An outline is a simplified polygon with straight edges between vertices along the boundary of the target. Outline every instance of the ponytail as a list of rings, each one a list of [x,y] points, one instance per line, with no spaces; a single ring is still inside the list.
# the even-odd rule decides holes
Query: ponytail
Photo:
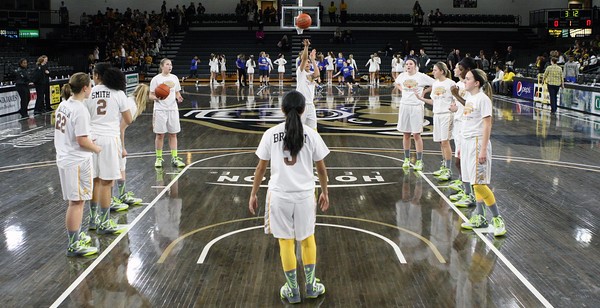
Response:
[[[146,105],[149,99],[149,89],[148,85],[144,84],[139,84],[135,89],[133,93],[132,92],[132,97],[133,97],[137,107],[137,111],[135,115],[131,114],[134,120],[146,109]]]
[[[479,82],[480,86],[480,90],[481,88],[485,94],[491,99],[492,99],[492,91],[491,86],[488,81],[486,73],[480,69],[472,69],[471,72],[473,76],[475,81]]]
[[[61,89],[61,98],[64,100],[68,100],[72,95],[72,91],[71,87],[69,83],[67,83],[63,85]]]
[[[292,157],[295,157],[301,150],[304,144],[304,134],[303,127],[300,116],[304,111],[305,107],[305,98],[299,91],[291,91],[284,96],[282,109],[286,116],[285,125],[284,149],[289,151]]]

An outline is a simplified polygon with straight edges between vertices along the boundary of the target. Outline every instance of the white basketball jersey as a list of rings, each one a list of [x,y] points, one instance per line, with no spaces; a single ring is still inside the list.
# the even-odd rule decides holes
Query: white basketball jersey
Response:
[[[56,151],[56,159],[58,167],[67,167],[78,163],[92,157],[93,153],[80,147],[77,141],[77,136],[88,136],[91,134],[90,115],[83,102],[74,100],[71,96],[69,100],[61,102],[56,111],[55,120],[54,143]]]
[[[127,102],[127,96],[123,91],[110,89],[101,84],[93,87],[90,98],[85,101],[91,117],[92,134],[96,136],[101,136],[120,137],[120,125],[121,113],[129,110]]]

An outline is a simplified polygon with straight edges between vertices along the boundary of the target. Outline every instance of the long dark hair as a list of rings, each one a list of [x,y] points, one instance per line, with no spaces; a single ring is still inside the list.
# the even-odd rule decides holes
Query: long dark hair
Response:
[[[286,117],[285,126],[284,149],[289,150],[292,157],[296,156],[302,148],[304,144],[304,134],[303,127],[300,116],[304,111],[305,107],[305,97],[299,92],[294,90],[287,93],[283,98],[283,107],[282,107]]]
[[[118,90],[125,91],[126,85],[125,77],[123,73],[117,68],[113,67],[108,63],[97,63],[94,68],[94,73],[97,74],[103,85],[107,87],[112,90]]]

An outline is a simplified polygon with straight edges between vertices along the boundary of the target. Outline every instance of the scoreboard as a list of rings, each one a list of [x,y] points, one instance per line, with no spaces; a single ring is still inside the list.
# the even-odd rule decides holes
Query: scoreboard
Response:
[[[592,28],[593,25],[592,12],[591,10],[573,9],[565,9],[561,10],[549,10],[547,13],[548,29],[581,29]]]

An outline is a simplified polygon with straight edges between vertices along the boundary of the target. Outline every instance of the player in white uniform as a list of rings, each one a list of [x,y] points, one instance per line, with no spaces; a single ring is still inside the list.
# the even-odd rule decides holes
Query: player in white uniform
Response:
[[[226,75],[226,58],[224,54],[221,54],[218,58],[218,62],[221,75],[222,79],[222,81],[221,85],[225,85]]]
[[[218,59],[215,54],[211,53],[209,61],[209,67],[210,75],[209,86],[216,85],[218,84],[217,77],[218,72],[219,68],[219,64]]]
[[[466,93],[463,81],[468,71],[477,67],[473,59],[466,57],[454,66],[454,75],[459,78],[459,82],[456,83],[456,87],[451,88],[455,100],[454,102],[457,108],[454,117],[453,135],[455,147],[455,164],[460,173],[461,171],[461,162],[459,154],[461,148],[463,119],[464,97]],[[475,197],[472,192],[471,183],[455,180],[450,183],[449,187],[454,190],[459,191],[455,194],[448,197],[458,207],[467,207],[475,205]]]
[[[373,86],[375,86],[376,82],[376,74],[379,66],[376,61],[375,58],[375,54],[372,54],[369,59],[365,66],[368,66],[369,76],[370,85]]]
[[[440,142],[443,159],[443,164],[437,176],[438,180],[442,181],[446,181],[450,179],[452,175],[451,167],[452,159],[452,151],[450,141],[452,139],[453,117],[453,113],[449,110],[454,99],[450,89],[455,86],[455,82],[451,78],[450,71],[444,62],[437,62],[433,68],[433,75],[436,80],[433,84],[430,96],[432,99],[426,99],[421,96],[418,96],[419,99],[433,106],[433,138],[434,142]]]
[[[121,131],[122,153],[120,160],[121,179],[116,180],[117,194],[121,202],[130,206],[133,205],[139,205],[143,200],[135,197],[132,191],[126,191],[126,171],[127,151],[126,151],[124,134],[128,124],[121,118]],[[132,122],[145,110],[149,97],[149,87],[145,84],[139,84],[131,95],[127,97],[127,104],[132,115]]]
[[[171,74],[172,68],[171,60],[165,58],[160,61],[161,73],[152,78],[150,85],[150,99],[154,100],[153,121],[153,130],[156,135],[155,142],[156,155],[155,168],[162,168],[163,160],[163,153],[164,135],[168,133],[168,141],[171,152],[171,161],[172,165],[178,168],[182,168],[186,165],[178,155],[177,148],[177,134],[181,130],[180,125],[178,108],[177,104],[182,102],[183,98],[180,93],[181,88],[177,75]],[[170,89],[170,93],[164,100],[159,100],[153,91],[161,84],[166,84]]]
[[[487,228],[488,224],[485,215],[485,209],[489,208],[492,213],[492,221],[495,236],[501,236],[506,233],[505,224],[499,213],[494,194],[488,186],[491,178],[492,149],[490,139],[492,123],[492,104],[491,100],[492,94],[491,86],[487,80],[486,73],[479,69],[475,69],[468,72],[465,78],[466,100],[463,116],[462,140],[460,154],[462,160],[461,167],[463,181],[472,183],[476,201],[476,209],[469,221],[461,225],[463,229]]]
[[[96,143],[103,148],[102,152],[93,156],[94,160],[94,181],[93,196],[90,204],[89,229],[96,229],[98,234],[120,234],[126,229],[126,225],[117,225],[110,217],[111,206],[116,210],[126,210],[128,206],[119,202],[115,197],[111,203],[113,181],[121,178],[119,163],[122,155],[122,148],[120,127],[121,117],[125,123],[130,124],[132,119],[129,109],[125,92],[125,77],[121,71],[105,63],[100,63],[95,66],[93,73],[94,85],[89,99],[85,102],[91,117],[92,136]],[[98,203],[100,208],[98,213]]]
[[[273,63],[278,65],[279,83],[280,86],[284,85],[283,84],[284,75],[285,71],[285,64],[287,64],[287,62],[284,57],[284,54],[280,54],[278,59],[276,59]]]
[[[403,93],[400,102],[397,130],[403,133],[403,143],[404,157],[403,168],[410,168],[410,161],[411,133],[415,140],[415,144],[417,159],[413,167],[415,171],[419,171],[423,169],[423,163],[422,159],[423,153],[423,142],[421,138],[421,134],[423,130],[424,110],[424,103],[416,97],[422,93],[425,86],[431,86],[435,80],[430,77],[419,72],[416,60],[412,59],[408,59],[405,64],[406,68],[406,72],[399,74],[395,81],[395,87]]]
[[[250,54],[249,58],[246,63],[248,78],[249,85],[252,86],[253,84],[254,72],[255,72],[254,68],[256,67],[256,63],[254,60],[254,56]]]
[[[92,196],[93,174],[93,168],[92,157],[93,153],[99,153],[103,150],[90,139],[91,133],[90,115],[83,101],[88,98],[91,92],[91,81],[88,75],[84,73],[76,73],[70,79],[68,83],[63,86],[63,100],[56,110],[54,141],[56,152],[56,161],[60,177],[63,199],[69,201],[66,213],[66,226],[68,238],[67,256],[87,256],[97,253],[97,248],[89,245],[91,238],[84,233],[80,231],[83,218],[83,209],[85,200],[90,200]]]
[[[314,97],[316,81],[320,76],[319,70],[316,61],[316,49],[312,49],[309,56],[308,48],[310,44],[310,40],[306,39],[303,42],[304,48],[301,54],[301,62],[298,68],[296,74],[297,81],[296,90],[305,96],[305,103],[306,105],[304,113],[302,115],[302,123],[310,127],[315,130],[317,130],[317,120],[316,111],[314,103]],[[313,71],[310,71],[312,67]]]
[[[315,183],[313,165],[315,163],[322,192],[319,197],[319,204],[322,211],[327,211],[329,204],[327,182],[327,174],[324,158],[329,154],[329,150],[318,133],[311,128],[301,123],[300,117],[305,107],[305,96],[297,91],[291,91],[284,96],[282,109],[286,117],[285,122],[271,128],[265,132],[257,149],[256,154],[260,160],[256,168],[253,186],[249,201],[249,210],[253,215],[258,207],[257,193],[269,162],[271,170],[265,213],[265,231],[274,235],[279,241],[281,259],[286,279],[286,283],[281,287],[280,296],[291,303],[297,303],[301,301],[298,281],[296,272],[297,264],[295,249],[295,241],[301,241],[302,259],[306,280],[306,297],[315,298],[325,293],[325,288],[315,276],[316,256],[316,245],[314,235],[316,216]],[[305,52],[309,43],[305,42]]]
[[[327,62],[326,70],[327,74],[327,83],[328,85],[332,85],[333,75],[335,67],[335,58],[333,52],[330,51],[325,59]]]

